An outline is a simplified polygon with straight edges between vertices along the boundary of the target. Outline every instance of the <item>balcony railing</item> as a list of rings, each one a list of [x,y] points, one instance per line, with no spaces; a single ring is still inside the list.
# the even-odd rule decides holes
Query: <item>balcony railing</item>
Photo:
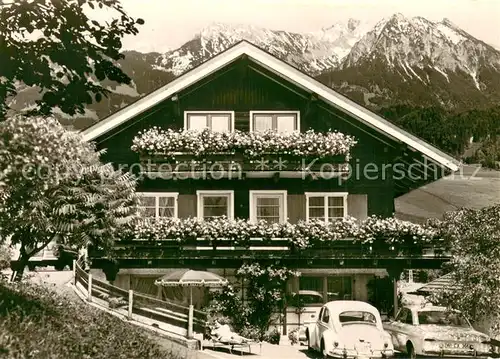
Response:
[[[370,217],[362,221],[357,221],[350,216],[341,220],[327,223],[320,221],[300,221],[296,224],[282,223],[253,222],[243,219],[230,220],[222,217],[207,221],[195,218],[176,219],[168,218],[153,221],[145,220],[138,221],[124,233],[121,240],[115,243],[114,252],[118,257],[129,258],[172,258],[184,256],[191,257],[239,257],[244,258],[282,256],[316,257],[331,258],[354,257],[358,258],[433,257],[446,256],[446,244],[435,229],[394,218],[382,218]],[[102,252],[94,249],[92,256],[104,256]]]
[[[169,129],[165,130],[154,127],[135,137],[133,141],[132,150],[140,154],[144,174],[170,175],[205,172],[218,176],[237,175],[243,173],[263,177],[278,174],[286,176],[295,176],[299,173],[312,175],[316,172],[328,172],[331,178],[347,172],[351,148],[357,143],[353,137],[336,132],[317,133],[311,130],[306,132],[279,133],[272,131],[251,133],[237,131],[229,133],[213,132],[209,130],[197,131],[176,131]]]
[[[284,154],[264,154],[258,158],[249,158],[240,153],[228,152],[224,153],[208,154],[204,156],[199,156],[189,153],[178,152],[168,156],[159,154],[140,157],[142,173],[167,179],[172,178],[181,178],[182,176],[195,177],[203,176],[216,178],[221,177],[238,178],[249,177],[271,177],[276,175],[289,178],[305,178],[309,176],[313,178],[322,177],[335,178],[349,175],[349,168],[345,156],[317,157],[300,157]]]
[[[265,240],[255,238],[250,240],[245,246],[235,242],[222,240],[217,241],[200,238],[194,241],[180,242],[176,240],[146,241],[123,241],[117,242],[114,248],[114,254],[118,260],[140,260],[144,261],[167,260],[177,261],[187,259],[205,260],[210,259],[254,260],[269,259],[279,260],[294,259],[312,264],[316,260],[324,260],[333,259],[346,260],[355,259],[359,260],[396,259],[449,259],[449,254],[443,247],[436,244],[419,245],[403,244],[393,245],[385,244],[364,245],[358,242],[354,242],[350,239],[326,242],[304,249],[300,249],[293,245],[290,240],[278,238]],[[89,256],[95,258],[103,258],[105,253],[94,248],[89,250]]]

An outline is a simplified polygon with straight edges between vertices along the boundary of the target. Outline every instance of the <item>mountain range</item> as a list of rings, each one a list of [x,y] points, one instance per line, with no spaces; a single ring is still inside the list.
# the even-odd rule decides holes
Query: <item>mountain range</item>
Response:
[[[119,61],[119,65],[133,80],[131,85],[118,85],[107,82],[101,83],[112,92],[109,97],[89,106],[85,115],[76,121],[59,112],[62,121],[77,128],[85,127],[119,109],[131,102],[165,84],[186,71],[244,39],[264,49],[359,103],[374,110],[395,105],[422,106],[438,106],[450,111],[457,112],[500,105],[500,51],[466,32],[446,19],[435,23],[422,17],[407,18],[399,13],[378,22],[374,27],[357,20],[351,19],[311,33],[295,33],[243,25],[233,25],[217,23],[208,26],[179,48],[165,53],[125,51],[125,58]],[[38,92],[34,88],[25,87],[10,104],[19,111],[33,104]]]

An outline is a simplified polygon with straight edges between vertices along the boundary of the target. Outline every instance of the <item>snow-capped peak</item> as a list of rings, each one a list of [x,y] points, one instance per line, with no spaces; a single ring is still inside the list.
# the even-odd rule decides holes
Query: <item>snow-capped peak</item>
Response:
[[[500,53],[493,48],[476,39],[446,19],[439,22],[433,22],[421,17],[408,18],[399,13],[381,21],[354,46],[342,65],[343,68],[354,66],[379,59],[384,62],[384,66],[395,68],[402,76],[412,78],[426,83],[430,81],[427,74],[417,73],[425,67],[431,67],[448,80],[448,72],[462,71],[470,76],[478,90],[482,87],[478,79],[479,67],[486,65],[495,68],[500,68]]]
[[[316,74],[339,65],[341,59],[347,55],[352,47],[369,29],[358,20],[351,19],[347,22],[335,24],[317,32],[301,34],[282,30],[272,30],[251,25],[220,23],[213,23],[201,30],[194,39],[178,49],[165,54],[157,61],[156,66],[167,69],[177,75],[183,72],[209,57],[218,54],[239,41],[246,40],[270,52],[297,67],[312,74]]]

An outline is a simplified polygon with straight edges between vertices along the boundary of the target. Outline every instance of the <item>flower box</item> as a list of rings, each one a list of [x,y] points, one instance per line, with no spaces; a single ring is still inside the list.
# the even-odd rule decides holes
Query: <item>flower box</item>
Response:
[[[138,134],[133,140],[132,150],[138,153],[142,156],[146,155],[153,156],[161,155],[170,158],[187,153],[192,154],[197,158],[220,154],[232,153],[232,155],[241,154],[245,157],[257,159],[267,154],[289,156],[304,158],[319,158],[341,156],[348,161],[351,148],[358,142],[351,136],[336,132],[317,133],[312,130],[306,132],[280,133],[274,131],[258,132],[245,132],[237,131],[229,133],[219,132],[213,132],[207,129],[202,131],[175,131],[171,129],[163,129],[154,127],[146,131]]]
[[[437,248],[442,248],[442,241],[434,228],[392,218],[384,218],[370,217],[363,221],[357,221],[350,216],[341,220],[330,223],[319,221],[300,221],[296,224],[284,223],[266,224],[265,222],[253,223],[247,220],[219,218],[209,221],[204,221],[198,218],[176,219],[166,218],[153,222],[145,220],[139,221],[128,227],[122,238],[137,242],[140,247],[154,247],[156,242],[166,243],[170,246],[176,244],[187,249],[194,249],[198,246],[212,246],[214,250],[219,246],[240,248],[263,247],[286,247],[296,253],[304,250],[341,252],[347,248],[358,249],[366,254],[380,253],[394,256],[399,254],[405,248],[412,254],[422,253],[424,247],[429,247],[435,244]],[[175,243],[168,239],[175,238]],[[117,242],[118,249],[121,242]]]

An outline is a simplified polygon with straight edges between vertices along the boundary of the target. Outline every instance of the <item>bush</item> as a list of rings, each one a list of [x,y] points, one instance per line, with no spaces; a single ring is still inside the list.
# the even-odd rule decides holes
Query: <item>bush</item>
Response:
[[[4,270],[10,267],[10,261],[12,256],[12,252],[8,246],[0,244],[0,271]]]
[[[43,286],[37,286],[30,283],[23,282],[13,285],[4,283],[0,283],[0,357],[5,357],[10,359],[53,358],[76,359],[99,359],[170,358],[174,357],[173,353],[162,348],[150,337],[153,333],[137,327],[109,314],[60,294],[55,293]]]
[[[240,334],[242,336],[248,339],[257,340],[259,341],[264,339],[261,333],[261,329],[257,327],[249,325],[241,329]]]
[[[271,344],[279,344],[281,336],[281,335],[277,328],[273,328],[270,332],[266,334],[265,338],[265,342],[266,341]]]

